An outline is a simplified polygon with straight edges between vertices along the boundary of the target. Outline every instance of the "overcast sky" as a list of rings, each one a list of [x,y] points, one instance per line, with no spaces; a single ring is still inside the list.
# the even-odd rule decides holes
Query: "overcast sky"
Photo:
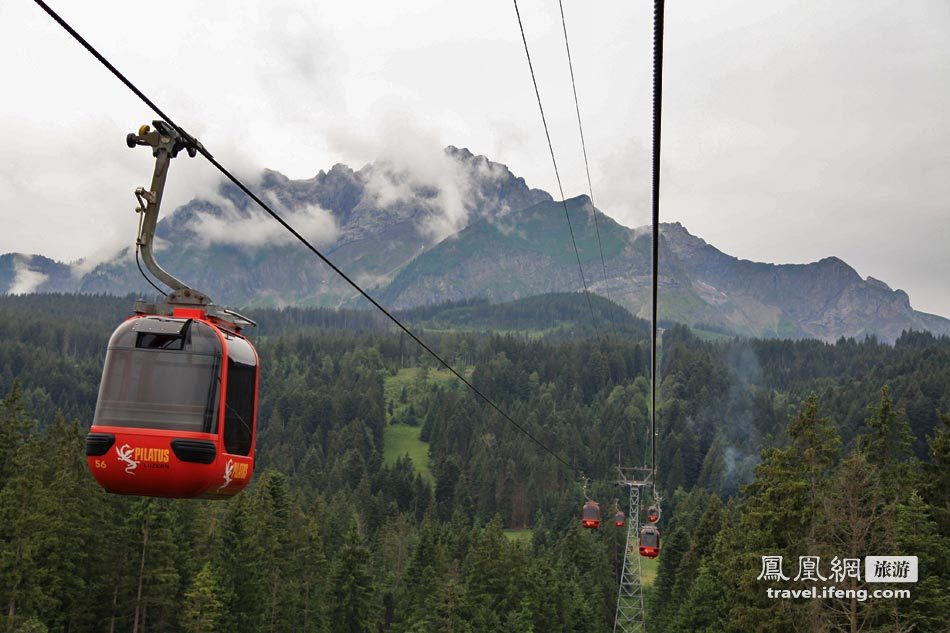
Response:
[[[676,221],[728,254],[764,262],[803,263],[833,255],[909,294],[915,308],[950,316],[950,4],[945,0],[886,1],[674,0],[667,5],[663,140],[662,219]],[[56,9],[223,163],[249,175],[266,166],[302,179],[342,161],[356,168],[381,155],[455,144],[505,163],[530,185],[557,192],[511,1],[455,2],[429,0],[324,2],[196,2],[192,0],[72,2],[49,0]],[[40,253],[64,260],[104,254],[134,240],[133,188],[148,183],[152,165],[148,151],[126,149],[123,137],[152,114],[29,0],[0,0],[0,252]],[[652,1],[564,0],[597,206],[629,227],[648,223]],[[557,0],[521,0],[521,10],[567,196],[587,193]],[[165,210],[213,187],[216,176],[203,161],[178,158],[173,165]]]

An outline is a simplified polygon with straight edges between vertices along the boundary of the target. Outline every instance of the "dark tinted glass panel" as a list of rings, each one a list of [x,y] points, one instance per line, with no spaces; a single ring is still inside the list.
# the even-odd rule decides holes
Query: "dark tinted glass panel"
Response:
[[[193,321],[189,327],[183,327],[180,337],[168,332],[141,332],[143,319],[133,319],[120,326],[112,338],[106,357],[94,421],[95,425],[162,429],[216,433],[219,396],[220,344],[211,326]],[[161,337],[175,337],[176,347],[141,345],[143,336],[153,337],[145,343],[158,343]]]
[[[255,412],[255,392],[257,377],[256,358],[249,343],[238,338],[228,340],[228,364],[226,405],[225,410],[224,437],[225,451],[231,454],[246,455],[250,453],[253,436],[253,427]]]
[[[182,350],[184,347],[184,337],[176,335],[145,333],[137,333],[136,347],[147,349],[159,349]]]
[[[191,320],[159,317],[144,317],[132,321],[132,330],[141,333],[166,334],[167,335],[182,336],[186,327],[191,323]]]
[[[132,330],[137,333],[136,348],[161,349],[170,349],[183,350],[191,320],[151,318],[142,318],[133,321]]]
[[[208,325],[200,321],[154,317],[133,318],[126,321],[117,328],[109,342],[109,348],[127,348],[158,347],[158,343],[163,337],[166,342],[171,339],[181,340],[180,349],[191,352],[221,354],[221,345],[217,333]],[[143,334],[158,335],[152,338],[145,338]],[[153,345],[147,342],[154,341]]]
[[[641,545],[654,548],[658,547],[658,534],[651,532],[645,532],[641,534]]]

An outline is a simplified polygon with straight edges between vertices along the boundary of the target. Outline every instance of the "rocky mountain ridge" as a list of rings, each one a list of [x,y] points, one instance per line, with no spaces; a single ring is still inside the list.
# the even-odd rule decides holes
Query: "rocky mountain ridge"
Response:
[[[384,305],[399,309],[478,297],[498,302],[554,292],[575,292],[582,286],[561,203],[543,191],[531,188],[504,165],[450,146],[441,161],[412,172],[382,160],[355,171],[341,163],[306,180],[293,180],[275,171],[263,171],[257,186],[264,196],[343,270],[374,293]],[[913,310],[907,294],[871,277],[863,279],[844,261],[831,257],[809,264],[781,265],[753,262],[727,255],[674,222],[661,225],[660,318],[724,334],[821,339],[870,335],[893,341],[906,328],[950,335],[950,320]],[[294,305],[363,307],[365,302],[328,268],[282,233],[274,222],[252,207],[233,186],[223,185],[213,195],[193,200],[159,222],[159,259],[168,270],[221,303],[248,307]],[[650,241],[647,229],[628,229],[593,207],[585,195],[567,201],[587,283],[592,292],[609,297],[639,316],[647,316],[650,293]],[[86,273],[39,255],[8,254],[0,256],[0,291],[7,293],[60,292],[123,294],[148,291],[128,251]],[[596,216],[608,270],[604,281],[594,226]]]

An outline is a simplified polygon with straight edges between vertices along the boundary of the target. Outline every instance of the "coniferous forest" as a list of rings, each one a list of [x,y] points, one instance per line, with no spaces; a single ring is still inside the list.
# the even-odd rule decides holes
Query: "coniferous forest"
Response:
[[[0,631],[209,632],[602,632],[612,630],[626,532],[606,521],[599,530],[583,530],[579,518],[585,494],[578,478],[466,389],[407,338],[365,312],[294,309],[256,312],[261,330],[250,332],[262,360],[256,471],[249,489],[227,501],[187,501],[113,496],[101,491],[87,471],[83,442],[94,410],[106,342],[131,305],[129,298],[35,295],[0,299]],[[657,433],[658,488],[663,497],[662,552],[655,565],[645,565],[647,629],[655,633],[698,631],[948,631],[950,618],[950,339],[908,331],[891,346],[870,338],[835,342],[705,338],[674,324],[663,331]],[[631,318],[621,333],[601,336],[571,325],[572,297],[536,300],[543,324],[531,330],[525,309],[476,304],[478,318],[507,333],[480,331],[467,316],[454,316],[424,331],[425,340],[525,428],[591,479],[587,492],[609,515],[625,499],[616,483],[618,463],[637,466],[649,463],[649,344],[646,325]],[[800,556],[820,556],[825,577],[830,561],[869,555],[917,555],[921,574],[908,599],[771,599],[765,589],[808,586],[794,577]],[[788,582],[761,581],[762,556],[783,556]],[[867,588],[858,578],[843,578],[838,587]]]

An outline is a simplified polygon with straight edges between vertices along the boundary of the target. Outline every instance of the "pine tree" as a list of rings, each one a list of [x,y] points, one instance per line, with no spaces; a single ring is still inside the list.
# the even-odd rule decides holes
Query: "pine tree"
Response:
[[[333,624],[333,630],[342,633],[370,633],[376,622],[376,609],[372,579],[369,570],[370,555],[355,524],[347,534],[342,550],[334,564],[330,579],[329,599],[330,603],[330,619]]]
[[[648,605],[649,621],[656,623],[655,628],[658,633],[666,631],[665,625],[673,619],[668,615],[674,613],[682,603],[673,600],[674,585],[678,580],[684,584],[692,579],[679,577],[677,570],[688,549],[689,543],[689,538],[685,530],[677,527],[664,537],[662,555],[659,559],[657,574],[650,595],[650,601]]]
[[[722,503],[718,497],[704,494],[705,508],[696,526],[690,535],[689,549],[683,554],[675,571],[676,581],[671,592],[671,600],[678,604],[685,600],[689,594],[691,584],[697,579],[701,566],[712,551],[718,531],[724,522]],[[668,548],[664,547],[664,555],[669,555]],[[677,556],[674,550],[673,555]]]
[[[746,500],[744,517],[754,529],[761,531],[770,547],[785,549],[794,544],[802,542],[802,537],[813,533],[820,492],[830,476],[840,453],[840,439],[828,420],[819,417],[817,396],[812,395],[805,402],[796,416],[790,421],[788,429],[789,444],[785,449],[769,448],[762,451],[762,461],[756,469],[756,478],[745,490]]]
[[[0,404],[0,490],[15,471],[14,458],[18,449],[25,441],[33,424],[26,415],[23,406],[23,393],[18,381],[14,381],[8,394]]]
[[[145,564],[142,573],[143,586],[141,628],[145,631],[156,628],[160,630],[173,626],[177,621],[182,581],[177,562],[178,547],[175,538],[174,528],[177,518],[176,505],[184,502],[175,500],[155,499],[148,504],[147,514],[143,528],[143,560]]]
[[[491,522],[480,531],[465,561],[464,570],[467,578],[470,597],[474,603],[487,605],[499,613],[504,613],[514,606],[511,602],[511,586],[516,570],[509,557],[509,547],[503,532],[500,515],[495,515]]]
[[[928,445],[930,461],[921,464],[921,473],[919,484],[921,494],[927,502],[940,531],[944,535],[950,534],[950,410],[940,415],[940,424],[934,431],[934,435],[928,439]]]
[[[810,555],[821,555],[822,560],[830,561],[834,558],[861,558],[870,552],[891,551],[886,535],[893,516],[883,503],[883,491],[879,470],[867,460],[863,453],[857,452],[842,463],[833,480],[823,494],[818,532],[821,538],[812,538],[808,547]],[[866,630],[878,617],[882,609],[880,601],[859,602],[853,599],[829,599],[820,605],[822,612],[810,616],[845,630]],[[846,579],[840,583],[844,588],[855,590],[863,587],[854,579]]]
[[[245,492],[228,502],[226,510],[216,530],[213,556],[212,560],[221,589],[220,596],[224,607],[221,628],[225,630],[248,630],[254,628],[250,620],[254,602],[257,598],[249,579],[256,561],[251,556],[248,523],[249,494]]]
[[[919,563],[919,582],[913,587],[910,603],[899,606],[914,631],[937,631],[946,626],[950,607],[950,593],[946,592],[950,584],[950,534],[941,533],[931,515],[931,507],[914,491],[907,503],[899,505],[897,512],[897,541],[900,555],[917,555]]]
[[[294,631],[321,633],[328,630],[325,614],[325,606],[327,591],[326,580],[328,565],[321,536],[316,521],[298,506],[292,516],[291,552],[284,581],[286,585],[285,592],[288,596],[286,608]]]
[[[218,626],[222,616],[223,603],[220,597],[221,590],[216,575],[209,561],[199,571],[185,595],[184,613],[182,619],[182,624],[186,633],[214,633],[220,630]]]
[[[29,440],[15,443],[15,451],[10,462],[12,474],[0,490],[0,594],[5,600],[3,608],[8,630],[14,630],[18,615],[42,612],[49,607],[49,595],[43,591],[43,582],[48,572],[42,563],[42,548],[45,535],[44,522],[49,515],[50,501],[43,488],[48,474],[47,456],[50,447],[46,438],[34,434]],[[7,425],[16,419],[8,414],[19,403],[18,396],[8,398],[5,408]]]
[[[827,486],[840,452],[840,439],[829,421],[818,416],[818,397],[811,395],[788,425],[789,445],[784,448],[767,448],[762,453],[762,461],[756,469],[754,481],[745,488],[741,519],[742,527],[741,539],[734,541],[731,549],[720,550],[732,559],[735,602],[730,604],[730,614],[723,622],[728,631],[740,631],[756,629],[775,631],[795,631],[805,613],[801,604],[767,600],[762,592],[763,584],[757,580],[761,555],[782,555],[786,561],[796,561],[800,555],[809,555],[808,544],[814,543],[821,495]],[[731,529],[723,535],[723,541],[737,536]]]
[[[691,586],[687,597],[679,610],[677,618],[672,629],[667,630],[688,632],[697,631],[713,632],[722,630],[721,623],[728,611],[728,605],[725,601],[722,589],[722,580],[714,569],[715,563],[702,565],[699,569],[698,574]]]
[[[535,629],[533,620],[534,610],[530,600],[526,598],[522,600],[518,609],[510,611],[506,616],[503,630],[507,633],[535,633]]]
[[[55,601],[55,609],[48,621],[55,629],[78,630],[91,626],[95,621],[93,612],[100,587],[95,573],[101,570],[96,549],[90,546],[100,536],[105,515],[102,504],[104,495],[90,478],[83,455],[84,435],[76,423],[67,424],[61,415],[47,431],[50,438],[49,482],[46,494],[50,504],[46,510],[42,528],[43,560],[49,571],[44,583],[44,589]]]
[[[816,395],[811,395],[805,402],[798,414],[791,421],[788,428],[788,434],[791,441],[791,456],[800,463],[801,473],[807,483],[808,501],[811,505],[816,501],[820,490],[830,475],[840,456],[841,439],[837,432],[829,420],[819,417],[819,404]]]
[[[36,617],[30,617],[14,629],[14,633],[48,633],[49,630],[47,626]]]
[[[871,432],[861,438],[861,447],[869,462],[879,469],[883,478],[883,484],[888,493],[891,503],[896,503],[910,486],[911,472],[909,461],[911,457],[911,447],[913,439],[905,413],[896,409],[890,397],[889,389],[885,386],[881,391],[881,399],[878,406],[870,410],[871,415],[866,422]]]
[[[291,512],[287,479],[281,472],[271,470],[266,472],[257,483],[253,491],[245,519],[246,538],[244,551],[247,561],[244,571],[247,577],[247,588],[253,603],[246,607],[250,625],[257,630],[270,632],[287,630],[291,625],[287,608],[290,598],[288,585],[284,580],[290,557],[290,516]]]

